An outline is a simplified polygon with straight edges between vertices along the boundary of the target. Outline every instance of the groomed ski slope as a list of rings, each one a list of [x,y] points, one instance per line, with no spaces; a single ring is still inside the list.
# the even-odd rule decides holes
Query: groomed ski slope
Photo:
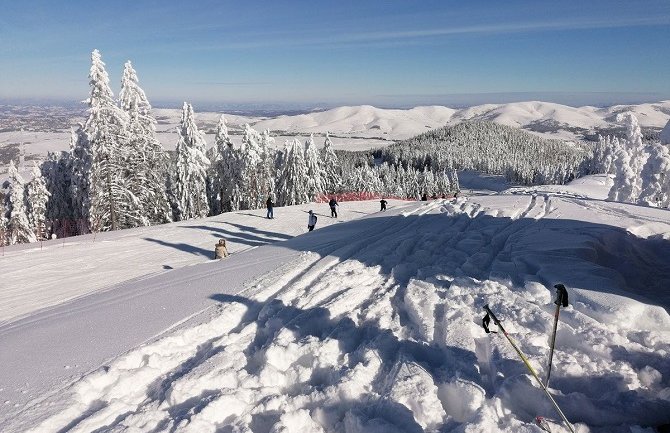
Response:
[[[211,306],[145,343],[113,359],[71,384],[4,413],[0,426],[2,432],[275,432],[540,432],[532,421],[537,414],[555,420],[557,416],[503,336],[482,331],[483,305],[488,304],[543,376],[553,315],[553,283],[565,283],[572,304],[561,312],[551,385],[552,393],[578,432],[653,432],[651,427],[670,423],[670,267],[670,217],[668,211],[601,201],[605,190],[602,177],[591,177],[569,186],[510,190],[502,194],[412,203],[343,224],[337,224],[270,246],[261,247],[232,257],[252,270],[261,257],[283,258],[275,269],[248,273],[242,292],[231,294],[226,282],[240,273],[217,262],[170,271],[175,278],[189,272],[183,289],[209,298]],[[124,284],[125,290],[142,290],[162,276]],[[170,302],[156,289],[156,302]],[[553,432],[567,431],[554,421]]]

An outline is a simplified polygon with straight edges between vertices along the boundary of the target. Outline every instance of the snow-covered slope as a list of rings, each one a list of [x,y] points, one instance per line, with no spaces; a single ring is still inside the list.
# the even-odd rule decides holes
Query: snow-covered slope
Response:
[[[571,304],[561,312],[551,386],[553,395],[580,433],[649,431],[639,428],[670,423],[670,297],[666,289],[670,283],[670,218],[667,211],[598,200],[606,186],[600,176],[570,186],[512,190],[507,193],[397,205],[393,209],[236,254],[227,260],[186,267],[120,286],[28,317],[0,329],[0,399],[8,401],[0,410],[2,432],[159,432],[420,432],[424,431],[537,432],[533,420],[538,414],[554,420],[557,416],[501,334],[485,334],[481,327],[484,305],[488,303],[538,371],[545,371],[553,312],[553,283],[562,282],[568,287]],[[94,347],[124,347],[119,341],[136,331],[147,342],[91,367],[93,371],[81,378],[62,374],[81,360],[92,363]],[[173,316],[179,310],[182,320],[166,331],[160,328],[151,334],[130,325],[146,322],[152,330],[161,316]],[[262,224],[260,219],[242,232],[256,234]],[[35,374],[15,383],[28,370]],[[120,241],[109,239],[110,251]],[[59,347],[79,342],[77,349]],[[567,431],[554,423],[553,432]]]

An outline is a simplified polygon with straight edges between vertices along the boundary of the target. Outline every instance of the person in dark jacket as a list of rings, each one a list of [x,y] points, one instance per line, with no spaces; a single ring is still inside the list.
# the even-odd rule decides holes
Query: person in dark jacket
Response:
[[[338,217],[336,207],[339,206],[335,198],[331,198],[329,202],[329,206],[331,211],[331,217],[335,217],[336,218]]]
[[[382,198],[380,201],[381,207],[380,211],[386,211],[387,207],[386,208],[387,202],[386,200]]]
[[[313,212],[311,209],[308,213],[308,231],[310,231],[310,232],[314,229],[317,222],[317,217]]]
[[[267,218],[269,219],[273,219],[273,208],[274,204],[271,196],[268,196],[268,198],[266,202],[267,212]]]
[[[421,201],[427,201],[428,199],[427,193],[423,193],[423,195],[421,197]]]

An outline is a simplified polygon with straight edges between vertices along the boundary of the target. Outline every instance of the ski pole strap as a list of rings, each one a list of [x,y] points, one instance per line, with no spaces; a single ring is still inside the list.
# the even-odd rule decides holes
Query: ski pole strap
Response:
[[[568,294],[566,289],[564,285],[559,283],[554,286],[556,288],[557,292],[557,297],[555,303],[555,304],[559,306],[566,307],[568,306]]]
[[[498,333],[495,331],[493,331],[489,329],[489,325],[491,320],[490,315],[488,312],[483,319],[482,321],[482,325],[486,333]]]
[[[484,308],[487,314],[486,315],[483,320],[483,324],[484,328],[487,333],[492,332],[496,332],[488,330],[488,326],[491,320],[493,320],[494,324],[497,325],[502,332],[505,333],[505,331],[500,322],[493,312],[492,312],[489,307],[487,303],[484,307]]]

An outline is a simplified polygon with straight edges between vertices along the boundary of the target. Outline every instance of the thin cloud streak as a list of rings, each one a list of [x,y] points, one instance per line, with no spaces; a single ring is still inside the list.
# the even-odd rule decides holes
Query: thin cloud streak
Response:
[[[651,18],[633,18],[615,21],[608,20],[570,21],[555,21],[524,23],[486,24],[469,26],[418,30],[407,30],[388,32],[371,32],[354,34],[338,37],[289,38],[285,39],[274,38],[270,40],[244,41],[204,45],[197,47],[189,47],[189,50],[207,50],[227,49],[234,50],[275,47],[320,46],[326,47],[358,43],[365,43],[447,36],[470,35],[485,35],[557,31],[570,30],[590,30],[647,26],[670,25],[670,16],[660,16]]]

